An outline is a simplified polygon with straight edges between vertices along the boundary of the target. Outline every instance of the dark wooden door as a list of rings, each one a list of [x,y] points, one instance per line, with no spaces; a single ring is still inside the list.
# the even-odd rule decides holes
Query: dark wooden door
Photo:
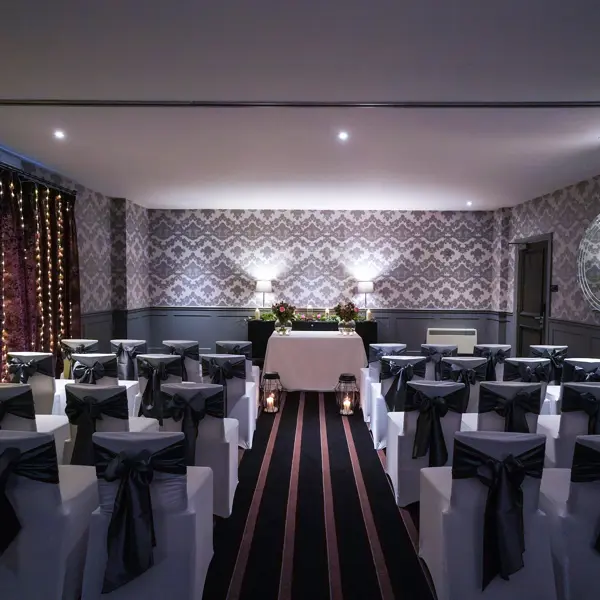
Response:
[[[546,301],[548,294],[547,268],[548,252],[548,241],[528,243],[519,249],[517,308],[517,356],[528,356],[530,345],[539,345],[545,343],[545,336],[547,312]]]

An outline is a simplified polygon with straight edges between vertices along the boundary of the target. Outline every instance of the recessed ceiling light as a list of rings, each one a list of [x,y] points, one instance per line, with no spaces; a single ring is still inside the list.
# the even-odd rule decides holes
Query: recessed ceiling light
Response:
[[[337,136],[339,140],[344,142],[348,140],[349,139],[349,135],[347,131],[340,131]]]
[[[469,200],[466,204],[468,205],[466,206],[470,206],[468,207],[472,206],[472,202],[470,201]]]
[[[65,132],[61,130],[55,130],[54,133],[54,137],[57,139],[63,139],[67,136],[65,136]]]

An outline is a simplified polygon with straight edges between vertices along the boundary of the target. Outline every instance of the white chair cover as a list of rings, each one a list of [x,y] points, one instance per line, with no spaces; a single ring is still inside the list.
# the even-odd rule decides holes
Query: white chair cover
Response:
[[[588,358],[565,358],[563,364],[562,383],[573,382],[600,382],[600,359]]]
[[[148,600],[164,599],[166,589],[170,597],[185,600],[194,600],[201,597],[207,570],[213,553],[212,535],[213,529],[213,486],[211,469],[201,467],[187,467],[187,477],[184,456],[183,433],[96,433],[95,438],[100,506],[92,515],[83,584],[82,600],[100,600],[105,597],[115,600],[137,598]],[[130,456],[137,456],[143,451],[151,453],[150,463],[155,465],[150,491],[156,545],[153,550],[154,566],[105,596],[101,594],[107,569],[108,550],[107,533],[113,514],[115,499],[121,480],[109,482],[101,478],[106,459],[122,452]],[[164,472],[156,455],[166,450],[169,454],[172,468]]]
[[[36,432],[35,410],[33,397],[31,386],[27,384],[10,384],[4,383],[0,385],[0,430],[25,431]]]
[[[550,375],[551,364],[549,359],[541,358],[521,357],[509,358],[505,359],[505,365],[503,377],[503,381],[517,381],[529,383],[541,383],[542,387],[542,396],[545,398]]]
[[[19,600],[38,598],[46,600],[76,600],[80,597],[82,576],[90,515],[98,505],[98,495],[94,469],[87,467],[57,467],[52,435],[28,432],[16,432],[0,430],[0,455],[9,448],[17,448],[24,454],[38,448],[42,451],[36,460],[43,460],[42,472],[57,483],[44,482],[14,474],[9,475],[7,497],[15,509],[21,526],[20,532],[0,558],[0,597],[4,600]],[[3,520],[2,527],[7,527],[7,523]]]
[[[369,375],[373,383],[379,382],[380,364],[381,358],[389,356],[397,356],[405,353],[407,345],[402,343],[378,343],[374,344],[369,344],[369,355],[368,359],[369,369]]]
[[[576,443],[572,469],[545,469],[541,483],[540,507],[548,517],[551,525],[552,547],[558,596],[560,600],[594,600],[599,596],[595,583],[600,565],[600,553],[597,549],[600,545],[598,541],[600,510],[600,474],[597,466],[600,462],[600,436],[579,436]]]
[[[486,379],[488,381],[503,381],[504,363],[505,359],[509,357],[513,346],[506,344],[478,344],[474,346],[474,356],[479,357],[484,357],[488,361]]]
[[[419,473],[422,468],[429,466],[432,459],[429,450],[423,457],[413,458],[415,447],[415,441],[420,413],[415,411],[400,413],[388,413],[388,432],[386,460],[386,470],[391,480],[398,506],[406,506],[419,500]],[[423,382],[409,382],[408,387],[412,394],[418,392],[429,399],[443,398],[447,401],[453,400],[453,405],[457,407],[462,401],[464,409],[464,383],[421,381]],[[440,417],[441,426],[447,454],[447,464],[452,465],[453,441],[453,436],[461,427],[461,413],[450,410],[444,416]]]
[[[453,381],[463,383],[467,386],[468,403],[467,412],[477,412],[480,382],[485,380],[487,365],[487,359],[479,357],[462,357],[458,358],[452,357],[443,357],[441,365],[441,380],[446,381]]]
[[[7,355],[13,383],[26,383],[30,385],[33,393],[37,414],[52,414],[52,407],[54,399],[56,362],[54,357],[51,353],[37,352],[9,352]]]
[[[243,355],[246,357],[246,377],[247,381],[254,381],[252,371],[252,342],[248,341],[232,341],[228,340],[226,341],[216,341],[215,344],[216,354]]]
[[[147,344],[145,340],[119,339],[110,340],[111,348],[111,352],[117,355],[118,367],[118,378],[121,380],[137,380],[138,377],[136,357],[140,354],[147,354]]]
[[[199,342],[190,340],[163,340],[166,354],[174,354],[180,356],[182,361],[182,381],[201,382],[199,366]]]
[[[101,386],[114,386],[118,385],[118,367],[116,354],[104,354],[90,353],[88,354],[72,354],[73,366],[73,375],[76,383],[82,383],[93,384]]]
[[[555,384],[560,384],[562,380],[562,366],[568,352],[568,346],[564,345],[530,345],[530,356],[538,358],[549,358],[551,361],[548,383]]]
[[[421,354],[427,358],[427,367],[425,379],[432,381],[437,381],[441,380],[441,359],[444,357],[456,356],[459,348],[455,345],[425,344],[421,344]]]
[[[195,420],[200,419],[197,425],[197,434],[193,461],[188,461],[188,465],[209,467],[213,470],[214,491],[214,513],[221,517],[230,517],[234,496],[238,481],[238,437],[239,425],[237,420],[224,417],[223,386],[219,385],[184,382],[180,384],[166,384],[161,388],[166,397],[163,406],[164,415],[162,431],[182,431],[188,427],[182,401],[192,406],[189,417],[195,412]],[[179,397],[174,404],[179,407],[180,418],[167,417],[172,411],[169,400]]]
[[[141,354],[137,356],[139,391],[142,404],[145,397],[147,402],[151,404],[157,399],[151,396],[160,396],[160,389],[163,384],[168,383],[180,383],[182,380],[182,363],[181,359],[178,355],[164,354]],[[158,380],[153,383],[157,386],[157,390],[152,388],[153,382],[149,382],[148,378],[151,374],[151,370],[158,370],[162,375],[157,376]],[[141,416],[141,406],[140,409],[137,414]],[[146,389],[150,383],[149,390]]]
[[[94,339],[61,339],[60,344],[61,350],[64,362],[63,372],[62,376],[66,379],[72,378],[72,374],[71,371],[74,363],[71,357],[73,353],[82,354],[94,352],[97,350],[98,344],[98,340]]]
[[[419,542],[419,553],[427,565],[435,586],[439,600],[469,600],[473,599],[492,600],[554,600],[556,596],[553,578],[548,521],[538,507],[540,479],[525,475],[521,488],[523,493],[523,513],[525,552],[523,556],[524,567],[505,580],[496,575],[483,591],[484,519],[489,489],[476,477],[452,480],[452,467],[436,468],[426,468],[421,471],[421,492]],[[511,455],[519,457],[530,451],[543,453],[544,438],[538,435],[500,432],[456,432],[455,441],[499,462]],[[459,451],[455,449],[455,469],[459,460]],[[534,463],[540,475],[542,470],[537,458]],[[508,528],[500,525],[502,534],[506,534]]]

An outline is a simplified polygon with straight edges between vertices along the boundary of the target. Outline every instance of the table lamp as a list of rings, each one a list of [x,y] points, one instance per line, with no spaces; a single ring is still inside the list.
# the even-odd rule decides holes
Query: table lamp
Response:
[[[360,293],[364,293],[365,297],[365,310],[367,306],[367,294],[369,293],[373,293],[374,289],[374,283],[371,281],[359,281],[358,284],[358,292]]]
[[[271,280],[256,280],[256,292],[262,292],[263,296],[263,308],[265,305],[265,293],[272,293],[272,284]]]

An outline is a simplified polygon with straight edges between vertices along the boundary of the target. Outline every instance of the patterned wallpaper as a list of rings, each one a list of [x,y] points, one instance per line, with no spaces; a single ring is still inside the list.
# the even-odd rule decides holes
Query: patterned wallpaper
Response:
[[[369,305],[381,308],[487,310],[493,307],[492,291],[495,263],[493,259],[495,221],[493,212],[321,211],[223,210],[149,210],[150,302],[154,306],[249,306],[259,301],[254,292],[255,279],[274,279],[274,299],[290,301],[299,306],[330,306],[351,296],[363,306],[365,297],[356,294],[356,279],[374,279],[376,291],[369,300]]]
[[[123,198],[112,198],[110,204],[110,225],[111,247],[111,280],[112,284],[111,295],[111,302],[112,310],[127,310],[127,271],[126,250],[127,246],[126,221],[127,200]]]
[[[124,221],[126,229],[126,268],[127,294],[126,303],[129,310],[151,306],[149,291],[149,219],[148,210],[132,202],[126,201],[126,217]]]

